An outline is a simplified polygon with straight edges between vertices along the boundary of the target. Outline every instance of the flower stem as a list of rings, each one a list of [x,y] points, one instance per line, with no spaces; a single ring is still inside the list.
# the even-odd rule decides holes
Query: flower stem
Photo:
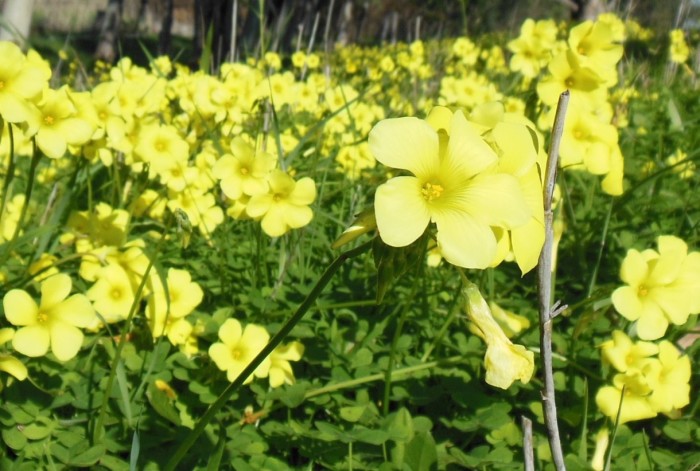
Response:
[[[568,90],[560,94],[553,127],[543,189],[543,196],[545,223],[545,240],[539,260],[538,267],[538,288],[540,323],[540,344],[544,389],[541,393],[545,421],[547,428],[550,448],[554,465],[557,471],[566,469],[561,445],[557,419],[553,370],[552,344],[552,270],[553,232],[553,218],[552,201],[556,178],[560,144],[563,131],[566,112],[569,100],[569,94]]]
[[[169,461],[165,465],[164,470],[169,471],[175,470],[182,459],[217,413],[221,409],[234,393],[262,362],[282,341],[302,318],[319,296],[335,274],[346,260],[353,258],[369,250],[373,244],[371,240],[359,246],[342,253],[328,266],[308,295],[294,313],[269,342],[247,366],[239,375],[221,394],[214,403],[210,406],[185,439],[179,446]]]
[[[93,443],[100,443],[104,435],[104,422],[110,397],[118,366],[121,360],[122,352],[127,342],[127,335],[131,327],[134,316],[138,310],[143,292],[148,281],[150,272],[154,265],[166,238],[163,234],[157,243],[155,253],[150,256],[149,264],[144,272],[140,283],[134,295],[134,299],[127,317],[120,332],[118,344],[112,360],[101,406],[93,431]],[[165,234],[173,222],[170,222],[163,232]]]

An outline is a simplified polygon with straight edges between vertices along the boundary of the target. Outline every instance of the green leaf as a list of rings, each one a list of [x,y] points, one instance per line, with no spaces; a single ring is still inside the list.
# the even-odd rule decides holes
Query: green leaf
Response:
[[[692,432],[698,430],[698,424],[691,420],[677,420],[675,421],[669,421],[662,429],[665,435],[675,441],[682,443],[693,442]]]
[[[380,445],[384,443],[389,439],[389,435],[386,431],[378,429],[371,429],[361,426],[357,426],[348,434],[353,437],[355,441],[372,444],[373,445]]]
[[[5,444],[9,447],[14,450],[20,450],[26,446],[27,442],[27,437],[19,431],[17,427],[13,425],[13,427],[6,429],[2,429],[2,438]]]
[[[279,398],[287,407],[292,408],[296,407],[303,403],[306,393],[310,388],[310,384],[306,382],[302,382],[276,389],[273,393],[279,390],[281,394],[280,394]]]
[[[339,410],[339,414],[341,418],[349,422],[355,422],[359,421],[362,416],[367,408],[367,405],[363,405],[359,406],[353,406],[343,407]]]
[[[155,386],[155,383],[151,383],[148,388],[146,396],[147,396],[149,402],[157,414],[179,427],[181,424],[180,417],[178,412],[173,405],[171,400],[164,391],[162,391]]]
[[[437,469],[437,453],[435,441],[430,433],[421,432],[416,434],[414,438],[407,444],[404,457],[404,463],[408,464],[412,471],[429,471]]]
[[[22,432],[28,439],[33,440],[40,440],[50,435],[54,428],[54,424],[49,418],[38,416],[36,422],[28,425],[22,428]]]
[[[225,428],[220,425],[219,428],[219,435],[214,452],[210,456],[208,461],[206,471],[217,471],[220,467],[226,441],[226,432]]]
[[[396,413],[390,414],[385,422],[383,428],[390,434],[390,439],[399,442],[409,442],[414,436],[414,431],[413,420],[407,409],[401,408]]]
[[[651,456],[653,461],[658,465],[665,468],[673,468],[678,469],[677,466],[680,461],[680,456],[667,451],[657,449],[651,451]]]
[[[73,457],[68,464],[75,466],[82,467],[88,467],[93,465],[99,461],[105,453],[105,449],[104,445],[99,444],[89,448],[83,452]]]

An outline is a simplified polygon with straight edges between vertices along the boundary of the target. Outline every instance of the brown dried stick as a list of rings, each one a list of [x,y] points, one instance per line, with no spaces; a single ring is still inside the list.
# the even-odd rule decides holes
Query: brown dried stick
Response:
[[[569,90],[560,95],[554,122],[543,188],[545,239],[539,260],[538,269],[538,281],[540,324],[540,342],[541,362],[544,378],[544,388],[541,392],[545,422],[548,430],[548,437],[553,460],[555,467],[558,471],[566,469],[562,451],[557,420],[552,358],[552,319],[562,310],[557,306],[552,306],[552,262],[553,240],[553,220],[552,201],[556,178],[560,142],[563,132],[566,112],[569,100]]]

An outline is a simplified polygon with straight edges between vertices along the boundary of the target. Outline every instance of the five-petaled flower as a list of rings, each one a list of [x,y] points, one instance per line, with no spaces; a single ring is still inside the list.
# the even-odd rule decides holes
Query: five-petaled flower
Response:
[[[76,355],[82,345],[83,334],[80,328],[89,326],[95,318],[95,313],[91,303],[85,295],[77,294],[69,297],[72,285],[70,277],[65,274],[57,274],[45,280],[41,285],[41,300],[39,306],[25,290],[12,289],[4,296],[3,303],[6,317],[10,323],[20,327],[16,332],[12,341],[13,348],[18,352],[31,357],[39,357],[45,355],[50,349],[59,361],[68,361]]]
[[[369,145],[376,159],[389,167],[410,171],[412,175],[398,176],[381,185],[375,195],[376,220],[381,238],[388,246],[401,247],[409,245],[420,237],[432,221],[437,225],[437,243],[444,258],[450,263],[467,268],[487,268],[496,255],[497,243],[492,227],[510,229],[528,223],[530,212],[517,179],[513,175],[497,172],[498,156],[466,119],[460,110],[452,116],[449,132],[437,130],[426,121],[411,117],[388,119],[379,122],[370,132]]]

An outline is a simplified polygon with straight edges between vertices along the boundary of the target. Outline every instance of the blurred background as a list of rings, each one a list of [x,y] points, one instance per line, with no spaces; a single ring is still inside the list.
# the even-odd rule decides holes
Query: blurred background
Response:
[[[0,0],[0,39],[13,39],[25,46],[30,45],[45,54],[71,47],[88,56],[111,63],[126,54],[137,62],[146,59],[143,53],[176,55],[182,62],[195,64],[203,50],[211,50],[215,63],[232,58],[239,59],[265,51],[289,52],[312,45],[320,50],[338,43],[378,44],[383,42],[412,41],[416,39],[435,39],[465,35],[476,37],[483,34],[504,33],[511,37],[516,36],[521,23],[525,18],[567,20],[594,19],[599,13],[612,11],[623,17],[631,17],[661,33],[675,27],[695,29],[699,0],[688,0],[486,0],[247,0]]]

